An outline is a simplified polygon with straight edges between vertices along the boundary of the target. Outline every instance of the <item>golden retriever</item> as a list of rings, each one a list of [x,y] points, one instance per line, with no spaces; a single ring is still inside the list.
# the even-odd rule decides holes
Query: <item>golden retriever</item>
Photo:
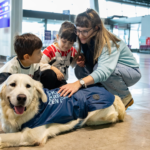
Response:
[[[42,84],[39,82],[34,80],[27,75],[21,74],[16,74],[10,76],[5,82],[2,86],[0,94],[0,98],[1,100],[0,104],[1,110],[0,108],[1,114],[1,124],[3,131],[8,134],[0,134],[0,148],[18,146],[22,146],[41,145],[45,144],[48,138],[53,137],[58,134],[64,132],[68,131],[72,129],[79,123],[80,119],[74,120],[69,122],[65,124],[61,124],[55,123],[39,126],[32,129],[30,128],[26,128],[19,132],[21,125],[25,123],[34,117],[34,115],[38,112],[39,102],[40,97],[44,103],[47,101],[47,97],[42,88]],[[96,125],[114,122],[124,119],[125,112],[125,108],[121,100],[118,96],[115,96],[115,100],[113,104],[109,107],[104,109],[97,110],[92,112],[89,112],[87,117],[83,120],[80,126],[87,125]],[[17,107],[18,103],[18,95],[21,95],[24,107],[26,110],[20,114],[14,112],[20,109],[16,110],[11,107],[10,104]]]

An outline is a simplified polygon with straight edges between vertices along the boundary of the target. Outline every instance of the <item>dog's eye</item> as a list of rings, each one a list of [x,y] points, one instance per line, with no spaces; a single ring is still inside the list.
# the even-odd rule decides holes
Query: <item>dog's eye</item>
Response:
[[[15,87],[16,85],[16,83],[11,83],[10,86]]]
[[[28,84],[27,83],[26,88],[30,88],[32,86]]]

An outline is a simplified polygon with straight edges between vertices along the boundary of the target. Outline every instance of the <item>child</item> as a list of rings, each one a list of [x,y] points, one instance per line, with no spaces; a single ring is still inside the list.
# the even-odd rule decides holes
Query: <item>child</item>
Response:
[[[53,89],[61,86],[65,84],[66,84],[66,80],[68,79],[68,69],[70,65],[74,66],[74,62],[73,59],[77,52],[73,45],[76,40],[77,36],[76,35],[76,28],[73,23],[66,21],[63,23],[62,24],[57,36],[56,35],[56,40],[53,44],[49,46],[43,51],[43,55],[41,61],[41,63],[45,63],[50,65],[51,66],[50,70],[45,70],[47,71],[42,72],[41,77],[41,82],[43,83],[44,87],[44,88]]]
[[[42,57],[41,49],[42,47],[42,41],[36,35],[28,33],[21,35],[17,35],[15,38],[14,44],[14,48],[17,55],[17,56],[12,59],[8,62],[1,68],[0,69],[0,84],[1,84],[12,74],[18,73],[27,74],[33,78],[33,79],[40,80],[40,67],[39,63]],[[45,67],[47,69],[51,68],[47,65],[41,65],[41,67]]]

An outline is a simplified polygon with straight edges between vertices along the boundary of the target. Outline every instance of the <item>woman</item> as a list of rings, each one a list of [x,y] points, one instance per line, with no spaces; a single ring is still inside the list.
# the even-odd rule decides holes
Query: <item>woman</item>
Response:
[[[139,70],[139,66],[130,50],[124,42],[120,39],[108,31],[104,26],[98,14],[92,9],[88,9],[88,10],[82,13],[77,16],[75,22],[77,30],[77,34],[79,42],[79,48],[77,56],[77,65],[75,69],[75,74],[79,80],[73,83],[62,86],[58,92],[65,96],[69,94],[69,97],[74,93],[79,90],[82,86],[85,87],[92,84],[100,83],[110,92],[115,95],[119,95],[121,98],[126,108],[126,109],[134,103],[133,99],[128,87],[133,85],[141,79],[141,74]],[[81,49],[84,56],[80,55]],[[85,56],[85,62],[84,58]]]

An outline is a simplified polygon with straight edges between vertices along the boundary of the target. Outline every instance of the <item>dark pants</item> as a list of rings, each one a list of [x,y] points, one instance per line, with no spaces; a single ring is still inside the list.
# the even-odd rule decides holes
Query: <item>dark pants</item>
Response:
[[[52,70],[50,69],[46,70],[41,72],[40,81],[43,85],[43,87],[49,89],[49,90],[57,88],[62,86],[68,83],[64,80],[60,81],[57,79],[56,73]]]

